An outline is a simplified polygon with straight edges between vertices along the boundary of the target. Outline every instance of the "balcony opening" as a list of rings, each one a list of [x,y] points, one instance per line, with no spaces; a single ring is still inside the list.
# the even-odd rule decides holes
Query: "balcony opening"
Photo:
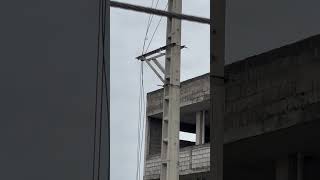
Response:
[[[181,131],[179,132],[180,148],[188,147],[186,146],[191,146],[195,145],[196,139],[196,134],[194,133],[187,132]]]
[[[184,141],[195,142],[196,142],[196,134],[194,133],[192,133],[180,131],[179,136],[180,136],[179,139]]]

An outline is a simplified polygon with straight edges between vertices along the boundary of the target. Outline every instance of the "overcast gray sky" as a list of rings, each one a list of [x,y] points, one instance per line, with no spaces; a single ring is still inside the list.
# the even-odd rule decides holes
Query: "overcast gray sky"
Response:
[[[135,57],[141,54],[142,48],[148,17],[148,15],[140,13],[117,9],[111,9],[111,26],[110,30],[111,36],[111,87],[111,180],[130,180],[135,178],[136,164],[137,131],[138,125],[139,75],[139,62],[135,61]],[[282,46],[307,37],[320,33],[320,25],[318,22],[320,15],[319,9],[320,5],[320,0],[227,0],[226,51],[226,61],[229,63]],[[184,80],[209,72],[209,26],[190,22],[182,22],[182,44],[189,48],[182,51],[182,64],[181,79]],[[209,6],[210,0],[183,0],[183,13],[196,15],[209,18],[210,11]],[[146,92],[157,89],[161,83],[149,68],[145,67],[145,88]],[[165,30],[166,20],[164,17],[158,31],[149,49],[151,50],[159,47],[165,45]],[[150,6],[152,0],[120,0],[125,2],[147,6]],[[151,26],[149,39],[160,17],[155,17]],[[159,0],[159,8],[163,10],[166,5],[166,0]]]

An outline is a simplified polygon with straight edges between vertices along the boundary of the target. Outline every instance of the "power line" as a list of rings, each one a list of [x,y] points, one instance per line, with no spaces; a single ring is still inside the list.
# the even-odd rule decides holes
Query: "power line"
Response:
[[[145,113],[145,105],[144,92],[143,73],[143,62],[141,62],[140,71],[140,75],[139,102],[139,112],[138,131],[138,135],[137,154],[137,163],[136,176],[136,180],[140,180],[141,178],[141,165],[142,153],[143,135],[145,123],[144,121],[146,120],[144,119]],[[146,31],[145,36],[143,41],[142,54],[145,52],[145,47],[147,39],[148,34],[153,20],[154,14],[150,14],[148,19]],[[156,9],[158,6],[159,0],[157,0],[155,7]],[[152,9],[154,2],[154,0],[152,0],[151,7]]]
[[[142,149],[143,142],[144,138],[143,134],[145,129],[146,115],[146,102],[145,97],[144,82],[144,70],[143,68],[145,67],[142,67],[142,93],[143,97],[142,95],[143,99],[142,97],[143,101],[143,116],[142,120],[143,118],[142,124],[141,139],[141,145],[140,149]],[[142,63],[144,66],[143,62]],[[141,153],[142,155],[142,150]],[[142,159],[142,156],[141,157]],[[142,178],[143,180],[143,177]]]
[[[147,47],[146,52],[147,52],[151,44],[155,34],[157,31],[163,17],[164,16],[161,16],[155,29],[153,33],[150,41]],[[164,10],[167,10],[168,6],[168,2],[167,4]]]
[[[108,120],[110,116],[109,107],[109,92],[108,88],[106,68],[105,57],[105,39],[106,35],[105,31],[106,21],[106,9],[107,7],[106,0],[99,0],[99,4],[98,8],[99,14],[98,28],[97,43],[97,47],[96,82],[96,96],[95,107],[94,130],[94,134],[93,138],[94,142],[93,153],[93,160],[92,179],[95,180],[95,179],[100,180],[101,160],[102,136],[102,127],[104,115],[103,111],[104,103],[104,94],[106,98],[106,117]],[[107,128],[109,128],[109,121],[107,121]],[[110,133],[108,129],[108,137],[109,139]],[[109,167],[107,171],[109,175]],[[109,153],[107,156],[110,157]],[[99,131],[98,129],[99,126]]]
[[[211,24],[211,23],[210,19],[206,18],[189,15],[176,13],[172,12],[165,11],[157,9],[144,7],[142,6],[135,5],[124,3],[114,1],[110,1],[110,5],[111,7],[124,9],[136,11],[141,12],[149,13],[161,16],[164,16],[172,18],[176,18],[178,19],[191,21],[201,23],[207,24]]]
[[[140,75],[139,82],[139,109],[138,134],[137,155],[137,164],[136,179],[139,180],[141,179],[141,171],[140,166],[141,168],[142,154],[143,134],[145,127],[145,122],[144,124],[145,118],[144,120],[145,115],[145,111],[146,105],[144,95],[144,84],[143,65],[145,65],[141,62],[140,66],[140,70],[139,75]]]
[[[148,32],[151,24],[152,18],[151,19],[151,14],[149,14],[149,16],[147,26],[145,35],[143,44],[142,53],[143,55],[144,51],[145,45],[147,38]],[[152,9],[154,1],[154,0],[152,0],[151,7]]]
[[[100,122],[99,139],[99,143],[98,170],[98,180],[102,179],[101,178],[100,174],[101,166],[101,160],[102,132],[103,120],[104,96],[104,92],[105,94],[106,100],[105,105],[106,103],[106,112],[107,110],[106,116],[108,116],[110,115],[109,110],[109,100],[107,82],[106,64],[105,59],[105,35],[106,35],[105,31],[106,25],[105,26],[106,20],[106,2],[107,1],[103,0],[102,13],[103,14],[102,19],[102,69],[101,86],[101,90],[100,103],[101,101],[100,110]],[[105,88],[105,92],[104,90]]]
[[[141,83],[142,79],[142,64],[143,66],[142,62],[140,67],[139,86],[139,114],[138,121],[137,142],[137,153],[136,176],[136,180],[139,180],[140,178],[140,169],[141,151],[141,145],[139,144],[143,143],[141,141],[141,116],[143,107],[142,106],[142,96],[143,96],[141,91],[142,89]],[[152,21],[152,17],[154,17],[150,14],[148,18],[147,26],[144,39],[143,40],[142,54],[143,54],[149,30]],[[154,0],[152,0],[151,7],[152,9],[154,2]],[[158,3],[159,2],[157,2],[156,7]]]
[[[137,136],[138,140],[137,147],[137,163],[136,176],[136,180],[139,180],[140,178],[140,154],[141,156],[140,150],[141,152],[140,147],[140,142],[141,144],[140,136],[141,122],[142,106],[142,94],[141,92],[142,88],[141,83],[142,79],[141,81],[142,75],[141,77],[142,71],[142,63],[140,64],[139,81],[139,110],[138,127]]]
[[[95,175],[96,157],[96,145],[97,127],[97,123],[98,105],[98,101],[99,83],[99,71],[100,53],[100,49],[101,25],[101,18],[102,20],[101,13],[102,2],[103,1],[99,0],[99,7],[98,5],[99,11],[98,26],[97,45],[97,52],[96,71],[96,90],[95,99],[96,97],[95,104],[95,108],[94,127],[94,132],[93,139],[94,143],[93,150],[93,163],[92,176],[92,180],[95,180]]]
[[[145,39],[145,43],[146,42],[148,34],[148,32],[150,28],[152,21],[154,17],[154,14],[150,14],[150,18],[151,16],[150,21],[148,25],[147,30],[147,31]],[[155,6],[156,9],[158,6],[159,0],[157,0],[157,2]],[[145,45],[143,48],[143,53],[142,54],[146,52],[148,50],[144,51]]]

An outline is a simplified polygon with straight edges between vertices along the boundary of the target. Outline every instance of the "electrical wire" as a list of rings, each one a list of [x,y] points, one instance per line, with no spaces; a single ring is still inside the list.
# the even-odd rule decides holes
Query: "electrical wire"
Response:
[[[96,145],[97,127],[97,123],[98,105],[98,101],[99,83],[99,71],[100,53],[100,43],[101,37],[100,39],[101,31],[101,10],[102,2],[103,1],[99,0],[98,11],[99,16],[98,19],[98,26],[97,45],[97,52],[96,71],[96,90],[95,99],[96,97],[95,104],[95,108],[94,127],[94,131],[93,140],[94,144],[93,149],[93,164],[92,175],[92,179],[95,180],[95,175],[96,157]]]
[[[136,179],[138,180],[143,178],[141,173],[141,169],[142,155],[143,135],[145,127],[145,111],[146,105],[144,95],[145,94],[144,89],[144,78],[143,71],[144,65],[141,61],[139,75],[139,115],[138,128],[138,132],[137,137],[138,135],[137,154],[137,166]]]
[[[141,163],[143,159],[142,155],[142,151],[143,147],[142,148],[144,138],[143,137],[144,132],[145,128],[145,118],[146,106],[144,94],[145,94],[144,89],[144,78],[143,71],[144,65],[142,61],[140,65],[139,88],[139,114],[137,138],[138,138],[137,151],[137,163],[136,176],[136,180],[140,180],[143,179],[143,174],[141,174]],[[153,14],[150,14],[148,19],[147,26],[144,39],[143,41],[142,54],[145,52],[145,48],[148,35],[154,16]],[[155,8],[159,7],[158,6],[159,0],[156,1]],[[155,0],[152,0],[151,8],[153,7],[154,1]],[[152,36],[152,40],[155,33],[155,31]],[[151,44],[147,45],[150,46],[150,45]]]
[[[138,127],[137,136],[138,140],[137,147],[137,163],[136,176],[136,180],[139,180],[140,178],[140,158],[141,160],[140,156],[141,152],[140,147],[141,139],[140,141],[141,123],[142,106],[142,94],[141,90],[142,90],[141,82],[142,66],[142,61],[140,65],[139,80],[139,110]]]
[[[102,136],[103,118],[104,106],[103,106],[105,103],[106,109],[106,114],[108,117],[107,116],[108,120],[110,115],[109,108],[109,90],[107,84],[106,62],[105,53],[105,44],[106,36],[105,38],[106,32],[105,34],[106,22],[106,17],[107,19],[106,12],[107,5],[106,4],[106,0],[102,0],[102,48],[102,69],[101,86],[101,90],[100,103],[101,101],[100,108],[100,120],[99,139],[99,145],[98,164],[98,180],[102,179],[101,178],[100,174],[101,166],[101,156]],[[104,103],[104,97],[106,97],[106,102]],[[109,123],[107,125],[109,128]],[[111,136],[106,136],[109,137]]]
[[[142,78],[141,83],[142,91],[141,89],[142,97],[142,127],[141,134],[140,139],[141,137],[140,150],[140,161],[139,165],[141,169],[141,163],[143,159],[142,155],[142,151],[141,151],[143,148],[143,143],[144,137],[143,135],[145,130],[146,114],[146,102],[145,98],[144,81],[144,65],[142,62],[142,72],[141,76]],[[143,177],[140,177],[140,179],[143,179]]]
[[[94,143],[93,150],[93,159],[92,180],[100,180],[101,159],[102,137],[102,128],[104,121],[103,122],[104,117],[107,118],[106,125],[108,129],[107,133],[107,137],[110,138],[110,131],[109,133],[110,126],[109,121],[110,117],[109,104],[109,89],[107,81],[106,65],[105,58],[105,41],[106,35],[105,31],[106,21],[106,9],[107,7],[106,0],[99,0],[98,7],[98,24],[97,47],[97,51],[96,74],[96,95],[95,107],[94,134],[93,139]],[[111,173],[109,168],[106,170],[108,175]],[[110,153],[110,147],[108,144],[107,147]],[[106,107],[106,111],[104,111],[104,104]],[[107,154],[109,160],[111,155]],[[104,112],[106,112],[106,117],[104,116]]]
[[[181,20],[185,20],[193,22],[201,23],[210,25],[211,24],[211,20],[207,18],[200,17],[189,15],[172,12],[168,12],[152,8],[148,8],[141,6],[125,3],[114,1],[110,1],[110,6],[116,8],[124,9],[134,11],[151,14],[149,13],[151,13],[156,15],[179,19]]]
[[[147,38],[148,33],[150,25],[151,25],[151,14],[149,14],[148,21],[147,22],[147,26],[144,38],[142,50],[141,54],[145,53],[144,52],[145,45]],[[152,9],[154,2],[154,0],[152,0],[151,7]]]
[[[153,33],[150,41],[147,47],[145,52],[147,52],[150,46],[157,31],[162,20],[163,16],[161,16],[155,29]],[[168,6],[168,2],[167,4],[164,10],[167,10]]]
[[[142,50],[142,54],[145,53],[145,47],[146,43],[149,30],[154,16],[154,14],[150,14],[149,17],[147,25],[146,33],[145,34],[143,46]],[[155,10],[158,6],[159,0],[157,0],[155,7]],[[154,0],[152,0],[152,4],[151,7],[152,9],[153,5]]]

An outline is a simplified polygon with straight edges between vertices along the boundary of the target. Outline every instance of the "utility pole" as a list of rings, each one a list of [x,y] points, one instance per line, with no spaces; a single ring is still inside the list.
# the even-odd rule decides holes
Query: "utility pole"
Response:
[[[214,19],[214,30],[211,24],[210,31],[210,44],[211,48],[210,53],[210,97],[211,101],[210,106],[211,111],[210,126],[210,150],[211,148],[210,155],[210,171],[212,180],[223,180],[223,162],[224,130],[224,124],[225,102],[225,88],[224,83],[225,79],[224,75],[225,53],[225,27],[226,5],[226,0],[212,0],[211,3],[210,19]]]
[[[145,61],[152,70],[164,84],[163,99],[162,137],[161,140],[161,165],[160,180],[179,180],[179,141],[180,119],[180,77],[181,55],[181,49],[185,47],[181,45],[181,19],[210,24],[210,20],[203,18],[194,17],[185,15],[182,14],[182,0],[168,0],[168,12],[163,12],[153,9],[149,9],[133,5],[115,2],[112,3],[116,7],[138,11],[154,13],[155,14],[167,16],[167,24],[166,45],[157,49],[137,57],[138,60]],[[156,59],[160,57],[165,55],[165,66],[164,69]],[[151,62],[152,62],[161,70],[164,75],[164,77],[154,68]],[[215,32],[213,28],[211,28],[211,32]],[[160,53],[165,49],[166,53]],[[160,54],[150,57],[152,55],[156,54]]]
[[[179,19],[169,17],[167,20],[167,31],[166,44],[170,44],[175,43],[175,46],[171,46],[166,50],[165,63],[165,72],[164,93],[163,108],[162,131],[161,156],[162,163],[161,167],[160,180],[179,180],[179,141],[180,119],[180,82],[181,42],[181,20]],[[182,0],[168,0],[168,11],[180,14],[182,13]]]

